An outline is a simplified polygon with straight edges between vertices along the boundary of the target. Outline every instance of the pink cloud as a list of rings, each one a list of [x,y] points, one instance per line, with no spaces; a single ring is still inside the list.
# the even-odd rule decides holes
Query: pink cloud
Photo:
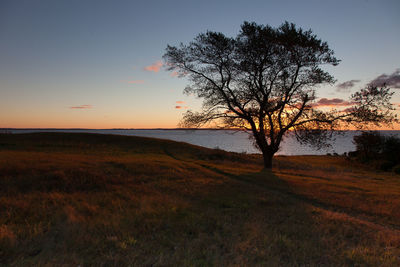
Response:
[[[147,66],[145,67],[144,70],[152,72],[159,72],[160,69],[163,65],[162,61],[158,61],[152,64],[153,65]]]
[[[134,84],[142,84],[146,81],[142,80],[121,80],[119,81],[123,83]]]
[[[176,71],[174,71],[170,73],[170,76],[172,77],[176,77],[180,74]]]
[[[186,109],[189,107],[185,106],[181,106],[179,105],[174,107],[176,108],[174,109]]]
[[[182,101],[176,101],[177,104],[184,104],[186,102]]]
[[[334,98],[330,99],[326,98],[321,98],[315,103],[311,105],[314,107],[327,107],[344,106],[349,106],[353,104],[352,102],[346,101],[342,99],[338,98]]]
[[[182,77],[188,75],[188,72],[184,72],[172,71],[170,74],[171,77]]]
[[[74,106],[68,107],[71,109],[90,109],[94,107],[91,105],[86,104],[84,105]]]
[[[353,112],[356,110],[352,107],[348,108],[345,109],[341,111],[343,112]]]
[[[144,82],[144,80],[133,80],[131,81],[127,81],[127,83],[132,84],[143,84]]]

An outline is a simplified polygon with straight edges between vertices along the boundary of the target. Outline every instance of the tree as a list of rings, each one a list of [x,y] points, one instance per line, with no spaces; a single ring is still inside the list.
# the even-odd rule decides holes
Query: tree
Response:
[[[365,131],[358,135],[353,137],[353,142],[356,147],[356,154],[357,158],[363,162],[376,167],[382,170],[387,171],[392,168],[397,173],[400,169],[400,157],[399,153],[400,149],[400,138],[393,136],[388,136],[382,135],[376,131]]]
[[[326,141],[331,135],[333,130],[344,124],[366,125],[372,123],[379,125],[390,121],[394,118],[391,112],[392,107],[389,102],[391,95],[388,88],[369,87],[353,95],[352,101],[353,107],[344,111],[331,110],[327,111],[320,110],[314,105],[316,97],[316,89],[318,85],[335,83],[334,78],[320,67],[324,65],[337,65],[339,61],[327,44],[316,37],[311,30],[305,31],[291,23],[286,22],[277,28],[245,22],[236,38],[230,38],[221,33],[209,31],[198,35],[193,41],[186,45],[181,43],[178,47],[168,45],[164,56],[168,70],[177,72],[179,77],[187,77],[191,83],[184,89],[186,93],[193,93],[204,100],[202,110],[198,112],[188,111],[184,114],[182,125],[190,127],[197,127],[216,120],[220,126],[245,129],[251,132],[256,145],[262,152],[265,168],[271,168],[273,156],[278,150],[283,139],[289,132],[294,132],[299,141],[319,147],[328,145]]]
[[[361,135],[357,135],[353,137],[353,142],[360,157],[367,161],[378,157],[379,153],[382,152],[385,141],[385,139],[379,132],[375,131],[365,131],[367,132],[362,132]]]

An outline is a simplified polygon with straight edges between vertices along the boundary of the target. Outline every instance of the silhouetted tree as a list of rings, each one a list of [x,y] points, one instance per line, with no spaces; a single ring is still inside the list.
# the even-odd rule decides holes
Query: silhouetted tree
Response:
[[[353,137],[353,143],[355,144],[357,153],[359,154],[358,156],[367,161],[378,157],[379,153],[382,152],[384,144],[385,144],[385,137],[381,136],[379,132],[375,131],[365,131],[358,135]]]
[[[378,125],[390,121],[394,118],[390,112],[392,108],[389,101],[391,94],[386,88],[369,87],[353,95],[354,106],[345,112],[335,110],[323,111],[314,107],[316,86],[334,82],[334,78],[320,67],[324,65],[337,65],[339,61],[327,44],[316,37],[311,30],[305,31],[287,22],[276,28],[244,22],[240,32],[236,38],[230,38],[221,33],[209,31],[198,35],[193,41],[186,45],[168,46],[164,55],[168,70],[177,72],[179,76],[189,78],[191,84],[185,88],[185,93],[193,93],[204,99],[202,112],[187,111],[184,116],[182,126],[197,127],[216,120],[223,127],[241,128],[251,131],[256,145],[263,154],[265,168],[271,168],[273,155],[277,152],[284,137],[289,131],[293,131],[300,142],[307,143],[320,147],[328,145],[326,141],[331,135],[331,130],[336,129],[343,123],[353,123],[358,126],[374,123]]]
[[[380,169],[386,171],[392,168],[397,165],[400,169],[400,138],[393,136],[385,136],[376,131],[364,131],[359,135],[353,137],[353,142],[356,146],[356,155],[358,159],[365,163],[367,163]],[[397,171],[394,169],[397,173],[399,169]]]
[[[390,160],[395,163],[398,164],[400,164],[400,138],[399,138],[395,136],[390,136],[385,138],[384,147],[383,145],[382,153],[385,155],[386,159]]]

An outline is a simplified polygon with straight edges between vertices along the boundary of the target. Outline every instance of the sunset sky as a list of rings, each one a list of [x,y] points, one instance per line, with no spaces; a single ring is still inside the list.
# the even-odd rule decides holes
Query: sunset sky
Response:
[[[327,70],[338,80],[334,86],[323,86],[318,91],[319,102],[328,106],[344,104],[350,94],[374,80],[385,81],[396,91],[393,101],[400,112],[400,0],[324,1],[266,1],[189,1],[158,1],[46,0],[1,0],[0,5],[0,128],[175,128],[187,109],[198,109],[201,105],[201,100],[182,94],[187,81],[173,76],[164,70],[162,59],[167,44],[174,45],[191,41],[197,34],[209,30],[222,32],[229,36],[236,36],[244,20],[278,27],[286,20],[306,29],[312,29],[317,36],[328,43],[342,63]]]

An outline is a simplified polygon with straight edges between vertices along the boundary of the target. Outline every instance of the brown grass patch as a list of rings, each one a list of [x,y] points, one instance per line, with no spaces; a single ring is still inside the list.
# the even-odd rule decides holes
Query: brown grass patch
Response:
[[[400,266],[400,176],[368,170],[338,157],[312,156],[276,157],[273,171],[263,171],[260,157],[256,155],[245,155],[201,148],[181,143],[144,138],[82,134],[0,135],[0,265],[40,265],[47,266],[62,265],[211,266]]]

